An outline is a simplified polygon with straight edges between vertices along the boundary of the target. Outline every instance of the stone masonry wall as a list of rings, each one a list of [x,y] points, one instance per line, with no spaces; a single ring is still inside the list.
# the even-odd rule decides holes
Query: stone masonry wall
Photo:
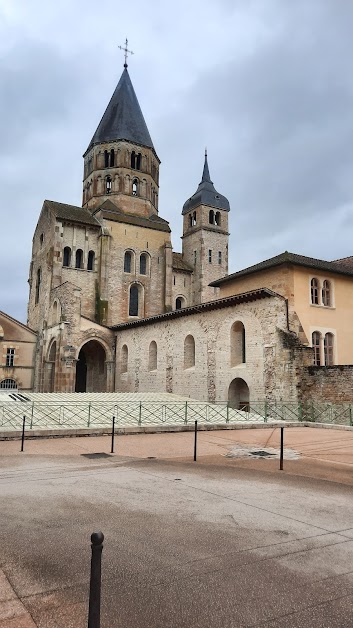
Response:
[[[250,400],[297,400],[297,375],[300,371],[302,356],[299,344],[294,348],[284,341],[286,337],[286,316],[284,299],[272,297],[250,303],[204,312],[196,312],[187,316],[161,320],[149,325],[138,326],[117,331],[116,372],[116,390],[127,392],[171,392],[202,400],[227,400],[229,386],[233,379],[240,378],[246,382],[250,391]],[[246,336],[246,363],[230,367],[230,335],[232,324],[238,320],[244,324]],[[195,366],[184,369],[184,340],[190,333],[195,339]],[[149,349],[151,341],[157,342],[157,369],[148,371]],[[123,373],[123,348],[124,344],[128,349],[128,369]]]
[[[306,401],[338,403],[353,403],[353,365],[336,366],[322,367],[311,366],[303,369],[301,379],[301,400]]]

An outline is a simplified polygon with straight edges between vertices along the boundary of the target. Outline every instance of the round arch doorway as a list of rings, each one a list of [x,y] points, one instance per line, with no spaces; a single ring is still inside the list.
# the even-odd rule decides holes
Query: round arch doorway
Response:
[[[81,347],[76,365],[75,392],[106,392],[107,387],[106,376],[106,352],[102,345],[97,340],[90,340]]]
[[[235,378],[230,384],[228,391],[228,398],[229,406],[233,408],[243,410],[248,412],[250,399],[249,394],[249,388],[246,382],[241,378]]]

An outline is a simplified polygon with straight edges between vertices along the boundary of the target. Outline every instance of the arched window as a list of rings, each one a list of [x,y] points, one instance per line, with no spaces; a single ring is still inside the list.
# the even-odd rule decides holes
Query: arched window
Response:
[[[6,389],[4,390],[11,389],[17,389],[17,384],[15,380],[10,378],[6,378],[0,382],[0,389]]]
[[[88,254],[87,270],[91,271],[94,270],[95,252],[91,250],[90,250]]]
[[[219,211],[217,211],[215,215],[215,224],[216,226],[220,226],[221,224],[221,215]]]
[[[131,273],[132,261],[132,254],[130,251],[126,251],[124,257],[124,272],[129,273]]]
[[[124,373],[128,371],[128,349],[127,345],[123,345],[121,352],[121,372]]]
[[[312,335],[312,345],[314,352],[314,365],[316,366],[320,366],[321,362],[321,336],[320,332],[316,331],[314,331]]]
[[[214,212],[215,211],[211,210],[209,212],[209,224],[212,224],[213,225],[215,220],[214,216]]]
[[[152,341],[149,346],[149,354],[148,371],[152,371],[157,369],[157,345],[155,341]]]
[[[136,169],[140,170],[141,168],[141,153],[138,153],[136,157]]]
[[[110,176],[107,176],[105,182],[106,180],[106,194],[110,194],[112,189],[112,180]]]
[[[195,341],[193,336],[192,335],[188,335],[185,339],[184,344],[184,369],[187,369],[195,366]]]
[[[192,227],[193,225],[193,217],[191,213],[189,216],[189,227]]]
[[[75,268],[80,269],[83,267],[83,253],[82,249],[78,249],[76,250],[75,263]]]
[[[136,155],[135,151],[132,151],[131,156],[131,167],[132,169],[136,169]]]
[[[246,346],[245,339],[245,328],[242,322],[238,321],[233,324],[231,328],[230,339],[230,363],[231,367],[246,363],[246,354],[245,350]]]
[[[332,305],[331,300],[331,286],[329,281],[328,280],[324,280],[322,290],[322,301],[323,305],[329,307]]]
[[[141,254],[140,257],[140,274],[142,275],[146,275],[147,273],[147,255],[145,254]]]
[[[36,282],[35,299],[35,303],[36,305],[39,301],[40,295],[41,277],[41,268],[38,268],[37,273]]]
[[[221,265],[222,263],[222,253],[220,250],[218,253],[218,264]]]
[[[115,163],[115,154],[114,149],[111,149],[110,154],[110,166],[113,167],[114,167]]]
[[[129,316],[138,316],[139,314],[139,286],[136,284],[132,284],[130,288],[129,309]]]
[[[41,233],[40,238],[40,247],[42,247],[44,240],[44,235],[45,234]]]
[[[326,333],[324,339],[324,354],[325,366],[332,366],[334,363],[334,358],[333,354],[334,348],[334,337],[332,333]]]
[[[138,194],[138,181],[137,179],[133,179],[132,186],[132,195],[137,196]]]
[[[317,278],[312,278],[311,281],[311,304],[319,304],[319,283]]]
[[[69,267],[71,264],[71,248],[67,246],[65,248],[64,246],[63,257],[63,267]]]
[[[104,153],[104,166],[105,168],[109,167],[109,154],[107,150],[105,150]]]
[[[175,309],[178,310],[183,308],[184,306],[185,308],[185,301],[184,297],[177,297],[176,302],[176,304]]]

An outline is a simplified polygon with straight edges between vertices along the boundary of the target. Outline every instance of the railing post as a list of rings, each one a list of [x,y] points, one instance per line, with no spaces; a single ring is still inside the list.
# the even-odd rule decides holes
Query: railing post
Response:
[[[268,419],[268,409],[267,400],[265,400],[264,413],[264,423],[267,423]]]
[[[194,461],[197,461],[197,420],[195,420],[194,437]]]
[[[91,402],[89,402],[88,407],[88,420],[87,425],[88,429],[90,427],[91,417]]]
[[[101,590],[101,561],[104,537],[103,533],[100,531],[91,535],[91,548],[92,552],[91,561],[90,587],[89,602],[89,607],[88,628],[100,628],[100,612]]]
[[[140,427],[142,423],[142,403],[140,400],[139,409],[139,418],[138,423]]]
[[[315,422],[314,407],[314,403],[312,399],[311,404],[311,421],[314,422]]]
[[[352,417],[352,409],[350,404],[349,407],[349,422],[350,426],[353,426]]]
[[[302,403],[303,402],[299,401],[298,406],[298,418],[300,422],[303,420],[303,414]]]
[[[25,426],[26,418],[27,417],[23,416],[22,434],[21,443],[21,452],[25,451],[24,450],[24,446],[25,432]]]
[[[112,421],[112,425],[111,442],[111,453],[114,453],[114,444],[115,426],[115,416],[113,415]]]
[[[185,413],[184,422],[186,426],[187,423],[187,413],[188,403],[186,400],[185,405]]]
[[[227,400],[226,413],[226,423],[229,423],[229,403]]]
[[[33,422],[34,408],[34,400],[32,403],[31,414],[30,428],[31,430],[33,426]]]
[[[281,432],[280,449],[280,470],[283,470],[283,463],[284,445],[284,427],[282,427],[280,428]]]

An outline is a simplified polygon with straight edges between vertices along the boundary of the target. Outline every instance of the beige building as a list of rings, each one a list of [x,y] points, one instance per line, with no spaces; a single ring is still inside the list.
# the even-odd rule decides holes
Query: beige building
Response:
[[[29,391],[33,389],[34,375],[34,359],[37,337],[35,332],[25,325],[1,311],[0,312],[0,390],[14,390]]]
[[[314,365],[319,366],[347,365],[353,363],[353,329],[352,324],[353,302],[353,257],[329,262],[286,252],[277,256],[213,282],[210,286],[220,288],[220,297],[227,297],[244,291],[266,287],[285,297],[288,307],[289,320],[293,330],[299,327],[299,337],[302,343],[313,348]]]

